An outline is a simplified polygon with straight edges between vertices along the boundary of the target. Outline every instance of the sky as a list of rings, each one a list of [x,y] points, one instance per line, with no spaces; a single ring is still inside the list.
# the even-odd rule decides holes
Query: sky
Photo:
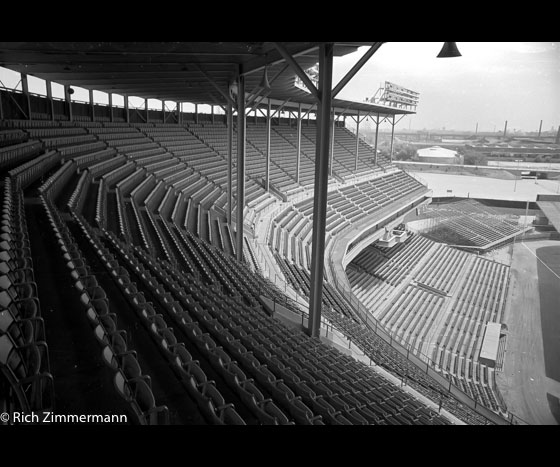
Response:
[[[361,102],[374,96],[386,80],[421,93],[416,115],[404,117],[397,125],[396,129],[438,129],[474,131],[477,127],[480,132],[496,131],[502,132],[507,121],[508,133],[516,131],[538,131],[542,119],[542,131],[556,130],[560,122],[560,42],[456,42],[462,57],[441,59],[436,57],[444,42],[387,42],[382,45],[337,97]],[[365,47],[352,54],[334,59],[333,84],[337,83],[369,48]],[[19,75],[0,68],[0,86],[14,87],[19,79]],[[87,91],[77,88],[72,100],[88,101],[89,97]],[[45,94],[44,83],[30,77],[29,82],[31,93],[37,85],[41,93]],[[53,96],[63,98],[63,87],[53,83]],[[105,93],[94,92],[94,99],[106,103],[108,98]],[[131,98],[131,106],[140,108],[144,105],[143,100]],[[122,98],[115,95],[114,105],[123,105]],[[153,108],[161,109],[159,101],[153,100]],[[386,122],[380,129],[390,129],[390,124]],[[187,107],[183,107],[183,111],[192,111]]]
[[[560,42],[456,42],[462,56],[453,58],[437,58],[443,42],[387,42],[380,47],[359,72],[338,95],[341,99],[364,101],[365,97],[372,97],[386,80],[421,93],[416,115],[404,118],[396,128],[419,129],[475,130],[478,122],[478,131],[503,131],[507,119],[508,131],[538,131],[542,119],[542,131],[557,129],[560,122]],[[333,83],[337,82],[369,48],[365,47],[350,55],[336,59]]]

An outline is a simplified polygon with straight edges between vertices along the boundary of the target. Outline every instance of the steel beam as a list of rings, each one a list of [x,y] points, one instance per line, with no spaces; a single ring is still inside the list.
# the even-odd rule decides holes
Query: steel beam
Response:
[[[93,91],[91,88],[89,91],[89,102],[90,106],[91,120],[92,122],[95,121],[95,104],[94,100]]]
[[[375,122],[376,124],[375,140],[374,149],[374,162],[376,166],[378,163],[378,152],[377,154],[378,148],[378,140],[379,120],[379,112],[377,115],[377,118]]]
[[[359,148],[359,137],[360,117],[360,111],[358,110],[356,121],[356,140],[355,161],[355,167],[354,171],[357,172],[358,168]]]
[[[113,110],[113,104],[112,93],[108,93],[108,101],[110,113],[110,122],[112,122],[114,121]]]
[[[275,118],[277,114],[279,114],[282,110],[291,100],[291,98],[290,98],[286,100],[274,111],[274,112],[271,117],[271,118]],[[280,116],[277,117],[280,118]]]
[[[333,171],[334,159],[334,144],[335,122],[335,117],[336,117],[334,109],[331,109],[330,124],[332,125],[332,129],[330,137],[329,146],[330,147],[329,154],[329,176],[332,176]]]
[[[274,45],[280,54],[286,61],[296,73],[303,82],[308,89],[311,94],[319,101],[319,94],[317,89],[309,77],[293,57],[286,49],[282,44],[278,42],[274,42]]]
[[[233,106],[231,101],[228,101],[227,104],[226,114],[227,122],[227,133],[228,155],[228,177],[227,184],[228,188],[227,195],[227,222],[230,228],[232,223],[232,182],[233,160]]]
[[[67,109],[69,120],[69,121],[73,121],[73,114],[72,101],[70,93],[69,94],[70,86],[68,85],[64,85],[64,89],[65,99],[67,105]]]
[[[128,95],[124,94],[126,95],[123,95],[124,101],[125,119],[126,123],[130,123],[129,103]]]
[[[46,89],[47,97],[49,104],[48,106],[51,119],[51,122],[55,120],[53,96],[52,95],[52,83],[49,79],[46,82]],[[93,102],[93,99],[91,98],[92,102]],[[90,91],[91,93],[94,91]]]
[[[265,188],[266,192],[270,192],[270,171],[271,149],[271,103],[269,99],[267,107],[266,124],[266,157],[265,172],[266,170],[265,177]]]
[[[393,160],[393,145],[394,139],[395,121],[395,117],[393,114],[392,123],[391,141],[390,146],[390,161],[392,164]]]
[[[332,91],[332,98],[336,97],[336,96],[348,83],[362,67],[381,46],[384,42],[376,42],[356,63],[352,68],[341,80]]]
[[[229,89],[225,92],[203,69],[199,67],[201,66],[195,64],[194,66],[206,79],[221,95],[225,98],[226,102],[231,102],[233,105],[233,101],[229,93]]]
[[[271,91],[268,91],[263,94],[264,89],[257,85],[257,91],[252,94],[247,100],[246,107],[252,107],[252,111],[269,95]],[[285,70],[289,68],[289,64],[287,64],[279,70],[274,76],[269,79],[269,85],[273,86],[272,85],[275,81]],[[258,99],[260,100],[253,106],[253,103]]]
[[[23,93],[25,98],[27,114],[27,118],[30,120],[32,119],[31,114],[31,104],[29,91],[27,74],[25,73],[21,73],[21,80]]]
[[[296,157],[297,155],[296,172],[296,182],[299,183],[300,181],[300,175],[301,153],[301,142],[302,126],[301,103],[298,104],[297,125],[297,150]]]
[[[328,186],[328,169],[330,130],[330,116],[332,104],[332,85],[333,55],[334,47],[332,43],[325,43],[319,47],[319,72],[318,107],[316,133],[315,175],[312,243],[311,280],[308,334],[313,337],[320,338],[320,328],[324,271],[325,237],[327,204]]]
[[[244,229],[243,216],[244,218],[245,190],[245,135],[246,125],[245,102],[245,77],[241,74],[238,79],[237,114],[237,199],[236,248],[237,261],[243,261],[243,251]]]

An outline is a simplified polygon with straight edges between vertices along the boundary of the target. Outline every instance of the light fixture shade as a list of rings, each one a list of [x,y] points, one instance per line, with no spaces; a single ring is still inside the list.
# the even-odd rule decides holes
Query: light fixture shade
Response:
[[[68,94],[70,95],[74,94],[74,89],[70,87],[69,87],[67,91]]]
[[[457,47],[455,42],[445,42],[441,50],[437,56],[439,58],[443,58],[458,57],[462,56]]]
[[[267,75],[267,68],[265,65],[263,76],[259,85],[259,87],[265,90],[266,91],[270,91],[271,89],[270,83],[269,83]]]

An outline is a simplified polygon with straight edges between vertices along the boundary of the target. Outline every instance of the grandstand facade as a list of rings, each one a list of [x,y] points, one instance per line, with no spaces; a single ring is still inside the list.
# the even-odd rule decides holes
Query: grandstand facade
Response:
[[[233,119],[228,87],[222,94],[228,108],[225,115],[156,111],[142,113],[90,103],[82,105],[5,90],[0,91],[0,167],[2,174],[2,284],[0,316],[0,403],[5,412],[52,410],[58,413],[126,414],[129,424],[506,424],[514,422],[495,386],[493,369],[479,360],[485,323],[501,321],[508,283],[508,268],[412,232],[392,249],[375,246],[384,233],[401,224],[406,215],[430,203],[430,191],[346,128],[343,121],[302,118],[302,105],[310,98],[298,89],[299,102],[277,105],[291,113],[289,118],[271,116],[268,102],[260,116]],[[318,280],[320,284],[318,336],[311,332]],[[300,57],[280,44],[277,53],[288,63]],[[317,247],[317,216],[324,222],[324,247]],[[285,65],[275,64],[268,73],[275,77]],[[9,59],[6,43],[0,43],[0,56]],[[214,94],[220,80],[207,77]],[[328,175],[321,181],[325,193],[317,192],[320,173]],[[333,129],[327,133],[328,158],[324,157],[326,126]],[[279,82],[279,97],[288,84]],[[366,54],[371,56],[379,46],[374,44]],[[307,53],[299,66],[311,60]]]

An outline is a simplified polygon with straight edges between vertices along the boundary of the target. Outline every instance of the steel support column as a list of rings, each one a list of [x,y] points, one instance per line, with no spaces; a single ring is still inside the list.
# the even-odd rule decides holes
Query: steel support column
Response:
[[[332,131],[330,137],[330,158],[329,171],[329,175],[332,176],[334,161],[334,148],[335,138],[334,140],[335,132],[336,114],[334,108],[332,110],[331,122],[332,120]]]
[[[266,192],[270,192],[270,172],[271,150],[271,101],[269,100],[267,105],[266,126],[266,153],[265,176],[265,188]]]
[[[126,123],[130,123],[129,104],[129,99],[127,94],[123,95],[124,101],[125,120]]]
[[[377,114],[377,119],[375,120],[376,126],[375,138],[374,153],[374,162],[376,166],[378,163],[378,141],[379,121],[379,114]]]
[[[113,110],[113,104],[112,93],[108,93],[108,100],[110,115],[110,122],[112,122],[114,121]]]
[[[165,102],[164,100],[160,101],[162,102],[162,123],[166,123],[165,110]]]
[[[355,161],[355,171],[356,173],[358,169],[359,147],[359,138],[360,118],[360,113],[359,109],[357,113],[356,126],[356,140]]]
[[[52,83],[49,79],[46,82],[46,89],[47,97],[49,104],[48,104],[51,122],[55,120],[54,103],[52,95]]]
[[[90,89],[89,92],[89,102],[90,106],[91,120],[92,122],[95,121],[95,106],[94,101],[93,90]]]
[[[227,113],[227,133],[228,155],[228,176],[227,185],[228,189],[227,194],[227,222],[230,228],[232,223],[232,184],[233,158],[233,106],[231,101],[228,101],[226,115]]]
[[[392,164],[393,160],[393,148],[394,138],[395,120],[395,115],[393,115],[392,121],[391,125],[392,125],[391,139],[390,148],[390,161]]]
[[[73,114],[72,101],[70,93],[69,94],[70,86],[68,85],[64,85],[64,89],[65,99],[67,105],[67,109],[69,120],[69,121],[73,121]]]
[[[149,121],[149,109],[148,100],[149,99],[145,98],[145,122],[148,123]]]
[[[315,179],[314,190],[314,201],[312,241],[311,279],[308,335],[319,338],[321,315],[324,268],[324,254],[328,187],[330,126],[330,117],[332,100],[333,43],[328,43],[320,45],[319,52],[319,75],[318,106],[316,128]]]
[[[245,101],[245,77],[240,75],[238,79],[237,119],[237,195],[236,250],[236,256],[238,261],[243,261],[243,254],[244,226],[243,222],[245,198],[245,132],[246,128]]]
[[[25,98],[27,115],[27,119],[31,120],[32,119],[31,114],[31,104],[29,91],[27,74],[25,73],[21,73],[21,78],[23,94]]]
[[[297,155],[296,172],[296,182],[299,183],[300,181],[300,176],[301,154],[301,144],[302,124],[301,107],[301,103],[298,104],[297,125],[297,150],[296,157]]]

